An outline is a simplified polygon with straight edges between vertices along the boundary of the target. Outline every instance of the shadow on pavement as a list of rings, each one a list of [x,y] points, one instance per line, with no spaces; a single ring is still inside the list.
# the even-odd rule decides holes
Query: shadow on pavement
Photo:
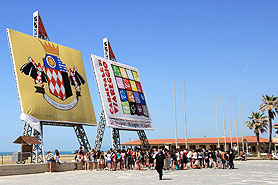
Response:
[[[162,180],[174,180],[171,178],[162,178]]]

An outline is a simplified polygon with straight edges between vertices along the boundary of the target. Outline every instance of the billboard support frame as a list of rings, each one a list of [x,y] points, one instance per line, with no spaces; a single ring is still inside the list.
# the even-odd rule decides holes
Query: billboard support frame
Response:
[[[116,58],[112,50],[112,48],[107,37],[103,39],[103,43],[104,55],[105,58],[117,62]],[[120,134],[119,129],[115,128],[112,128],[111,131],[112,144],[113,148],[118,149],[120,148]],[[104,117],[103,119],[105,120],[105,113],[104,115],[103,113]]]
[[[100,120],[98,124],[97,132],[94,145],[94,149],[96,150],[100,150],[101,148],[102,143],[105,130],[106,123],[105,119],[104,110],[102,109],[100,117]]]
[[[106,121],[104,110],[103,106],[100,117],[100,120],[98,125],[97,134],[95,139],[95,143],[94,147],[96,150],[100,150],[101,148],[103,137],[105,131]],[[103,39],[104,58],[117,62],[116,58],[112,50],[111,46],[107,37]],[[120,147],[120,129],[114,128],[112,128],[111,131],[112,141],[112,145],[114,149],[119,149]],[[143,148],[146,149],[150,149],[150,145],[146,134],[144,130],[133,130],[131,131],[136,131],[141,142]]]

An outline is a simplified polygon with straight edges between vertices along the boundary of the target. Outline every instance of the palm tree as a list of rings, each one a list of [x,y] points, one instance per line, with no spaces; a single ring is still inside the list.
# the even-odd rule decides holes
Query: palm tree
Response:
[[[262,95],[263,99],[262,100],[262,104],[260,105],[260,109],[263,113],[266,109],[268,113],[269,125],[269,153],[271,153],[272,145],[272,121],[276,115],[275,116],[275,111],[277,111],[278,107],[278,97],[265,95]]]
[[[247,123],[247,127],[251,129],[250,130],[254,129],[254,134],[256,135],[257,139],[257,157],[261,157],[260,148],[260,139],[259,137],[260,133],[263,133],[267,131],[268,123],[268,121],[267,116],[263,116],[263,113],[257,112],[251,112],[251,116],[250,116],[248,121],[245,122],[246,125]]]

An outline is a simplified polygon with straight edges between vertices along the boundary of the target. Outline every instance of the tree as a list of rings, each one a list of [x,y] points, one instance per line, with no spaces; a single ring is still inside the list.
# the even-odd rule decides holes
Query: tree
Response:
[[[262,95],[263,99],[262,100],[262,104],[260,105],[260,109],[263,113],[266,109],[268,113],[269,125],[269,154],[271,153],[272,145],[272,121],[276,115],[275,114],[275,110],[277,113],[278,108],[277,103],[278,105],[277,99],[278,101],[278,97],[265,95]]]
[[[268,120],[266,116],[263,115],[263,113],[257,112],[251,112],[251,116],[250,116],[248,121],[245,122],[246,125],[247,123],[247,127],[251,129],[250,130],[254,129],[254,134],[256,135],[257,141],[257,157],[261,157],[260,148],[260,133],[263,133],[267,131],[268,124]]]

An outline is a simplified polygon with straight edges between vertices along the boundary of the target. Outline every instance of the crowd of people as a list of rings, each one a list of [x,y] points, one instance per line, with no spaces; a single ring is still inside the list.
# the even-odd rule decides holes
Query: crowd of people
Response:
[[[75,159],[71,162],[76,162],[76,170],[78,162],[83,164],[83,168],[86,170],[107,170],[111,171],[122,170],[124,171],[129,170],[137,170],[146,169],[151,170],[156,169],[159,175],[159,179],[162,180],[163,170],[178,170],[199,169],[203,168],[224,169],[234,169],[234,164],[235,154],[233,149],[228,149],[226,152],[219,149],[203,149],[203,148],[195,150],[189,149],[183,149],[169,150],[165,148],[159,149],[154,148],[149,150],[145,150],[135,147],[134,149],[130,148],[125,149],[125,147],[119,150],[115,150],[111,149],[106,152],[102,151],[95,151],[93,148],[89,151],[80,147],[75,153]],[[53,165],[56,164],[56,170],[58,173],[58,167],[60,163],[60,155],[58,150],[56,148],[54,156],[49,150],[46,159],[49,164],[49,171],[53,173]],[[271,159],[278,159],[278,153],[273,152],[267,156]],[[246,160],[246,154],[242,151],[239,156],[239,159]]]
[[[144,150],[135,147],[134,149],[128,148],[127,149],[115,150],[111,149],[106,152],[102,151],[96,151],[93,149],[89,150],[80,148],[76,153],[75,158],[76,162],[83,162],[84,170],[105,170],[105,169],[113,171],[118,170],[129,170],[136,169],[134,170],[149,169],[156,169],[156,157],[158,150],[156,149]],[[163,170],[181,170],[190,169],[213,168],[224,169],[228,168],[233,169],[234,167],[234,160],[235,156],[234,151],[230,149],[226,152],[219,149],[214,150],[210,149],[206,150],[207,149],[187,150],[189,149],[179,150],[181,149],[173,150],[169,150],[165,148],[160,151],[164,155],[164,159]]]

